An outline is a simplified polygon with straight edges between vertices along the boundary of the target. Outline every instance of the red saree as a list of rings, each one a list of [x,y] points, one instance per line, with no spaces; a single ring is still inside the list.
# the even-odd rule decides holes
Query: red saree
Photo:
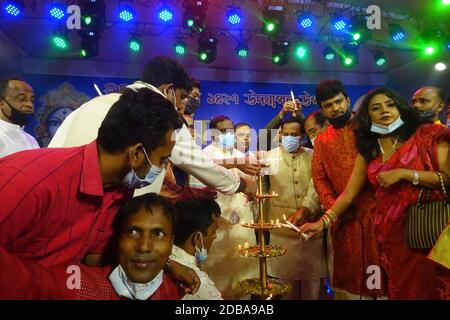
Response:
[[[416,203],[420,187],[416,187],[407,181],[401,181],[385,189],[381,188],[376,179],[378,173],[398,168],[403,168],[427,171],[439,171],[437,159],[437,144],[444,139],[450,142],[450,130],[442,126],[431,124],[421,126],[414,135],[403,144],[391,157],[386,163],[382,164],[381,156],[369,162],[368,173],[369,179],[376,189],[375,195],[377,202],[375,221],[375,229],[377,241],[380,247],[381,263],[388,277],[388,299],[450,299],[450,270],[446,269],[438,264],[426,258],[430,250],[411,249],[406,246],[405,235],[405,222],[408,206]],[[442,196],[439,191],[432,191],[430,201],[440,200]]]

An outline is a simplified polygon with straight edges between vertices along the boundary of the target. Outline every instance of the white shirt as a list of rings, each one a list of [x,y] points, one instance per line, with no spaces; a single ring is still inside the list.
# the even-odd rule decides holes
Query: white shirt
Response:
[[[192,295],[188,294],[183,297],[182,300],[223,300],[221,294],[213,282],[206,273],[200,270],[196,263],[196,260],[194,256],[189,254],[181,248],[173,244],[172,253],[170,259],[194,270],[200,279],[201,282],[200,287],[196,294]]]
[[[19,125],[13,124],[0,119],[0,158],[20,151],[39,148],[38,144],[34,137],[25,132]]]
[[[224,168],[216,164],[205,154],[201,150],[192,137],[187,127],[184,124],[181,129],[177,131],[175,138],[176,142],[170,159],[172,163],[189,174],[195,177],[203,183],[225,194],[234,194],[240,186],[240,179],[231,172]],[[83,104],[66,118],[58,129],[48,147],[69,147],[78,146],[90,143],[97,138],[98,129],[112,105],[120,99],[120,94],[116,93],[109,94],[97,97]],[[127,87],[135,90],[136,89],[145,87],[150,89],[163,95],[157,88],[144,82],[139,81]],[[159,192],[160,188],[154,191]]]

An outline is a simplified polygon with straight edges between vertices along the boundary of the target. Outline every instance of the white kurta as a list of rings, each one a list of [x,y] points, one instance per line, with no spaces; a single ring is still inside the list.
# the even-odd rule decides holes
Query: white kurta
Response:
[[[271,171],[269,192],[273,191],[280,196],[266,201],[266,209],[270,220],[283,220],[283,215],[288,217],[300,208],[305,207],[309,208],[312,213],[319,213],[319,198],[314,188],[311,177],[312,150],[304,147],[297,154],[289,154],[282,146],[268,152],[267,158],[271,160]],[[268,269],[270,275],[287,280],[309,280],[318,279],[326,275],[325,258],[323,252],[322,238],[312,238],[305,242],[300,238],[296,232],[285,229],[271,231],[270,245],[286,247],[287,253],[283,256],[268,259]]]
[[[30,135],[23,130],[19,125],[9,123],[0,119],[0,158],[20,151],[34,149],[38,149],[39,146],[35,138]]]
[[[185,300],[223,300],[220,291],[217,289],[215,284],[208,275],[197,266],[195,257],[191,255],[178,246],[173,245],[171,254],[170,259],[194,270],[200,279],[201,283],[199,289],[196,294],[192,295],[188,294],[181,299]]]
[[[233,195],[225,195],[219,193],[217,199],[222,211],[217,232],[217,237],[210,249],[207,260],[204,264],[203,268],[214,281],[225,299],[231,299],[248,298],[248,296],[244,297],[239,297],[233,292],[233,288],[240,280],[259,277],[258,259],[241,257],[238,253],[238,244],[242,245],[247,242],[252,244],[256,244],[256,237],[253,229],[245,228],[238,223],[244,221],[249,222],[253,221],[253,214],[255,207],[253,203],[247,201],[246,197],[241,193]],[[235,149],[225,152],[214,144],[210,144],[203,151],[215,160],[219,160],[231,158],[241,158],[245,156],[242,153]],[[191,186],[202,186],[194,179],[190,179]],[[237,175],[245,175],[237,169],[231,170]]]

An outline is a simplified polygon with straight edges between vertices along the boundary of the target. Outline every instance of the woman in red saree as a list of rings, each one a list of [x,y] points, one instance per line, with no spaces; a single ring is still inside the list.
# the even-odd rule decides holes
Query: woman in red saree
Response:
[[[405,243],[405,224],[408,206],[416,204],[419,191],[422,187],[431,189],[430,201],[443,200],[439,177],[435,172],[440,172],[446,186],[450,191],[450,129],[435,124],[420,124],[416,113],[405,100],[389,89],[379,88],[369,92],[362,103],[356,119],[355,133],[357,138],[358,153],[352,175],[344,191],[329,211],[317,222],[303,225],[300,231],[309,234],[315,234],[327,226],[350,205],[368,178],[375,189],[376,204],[375,230],[380,253],[382,267],[387,274],[389,299],[450,299],[450,270],[427,258],[430,249],[411,249]]]

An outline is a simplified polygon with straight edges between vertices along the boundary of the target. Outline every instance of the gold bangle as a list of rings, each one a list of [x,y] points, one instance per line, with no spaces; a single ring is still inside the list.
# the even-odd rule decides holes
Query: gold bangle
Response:
[[[337,215],[330,209],[326,211],[325,214],[326,215],[331,219],[331,221],[335,222],[337,219]]]

